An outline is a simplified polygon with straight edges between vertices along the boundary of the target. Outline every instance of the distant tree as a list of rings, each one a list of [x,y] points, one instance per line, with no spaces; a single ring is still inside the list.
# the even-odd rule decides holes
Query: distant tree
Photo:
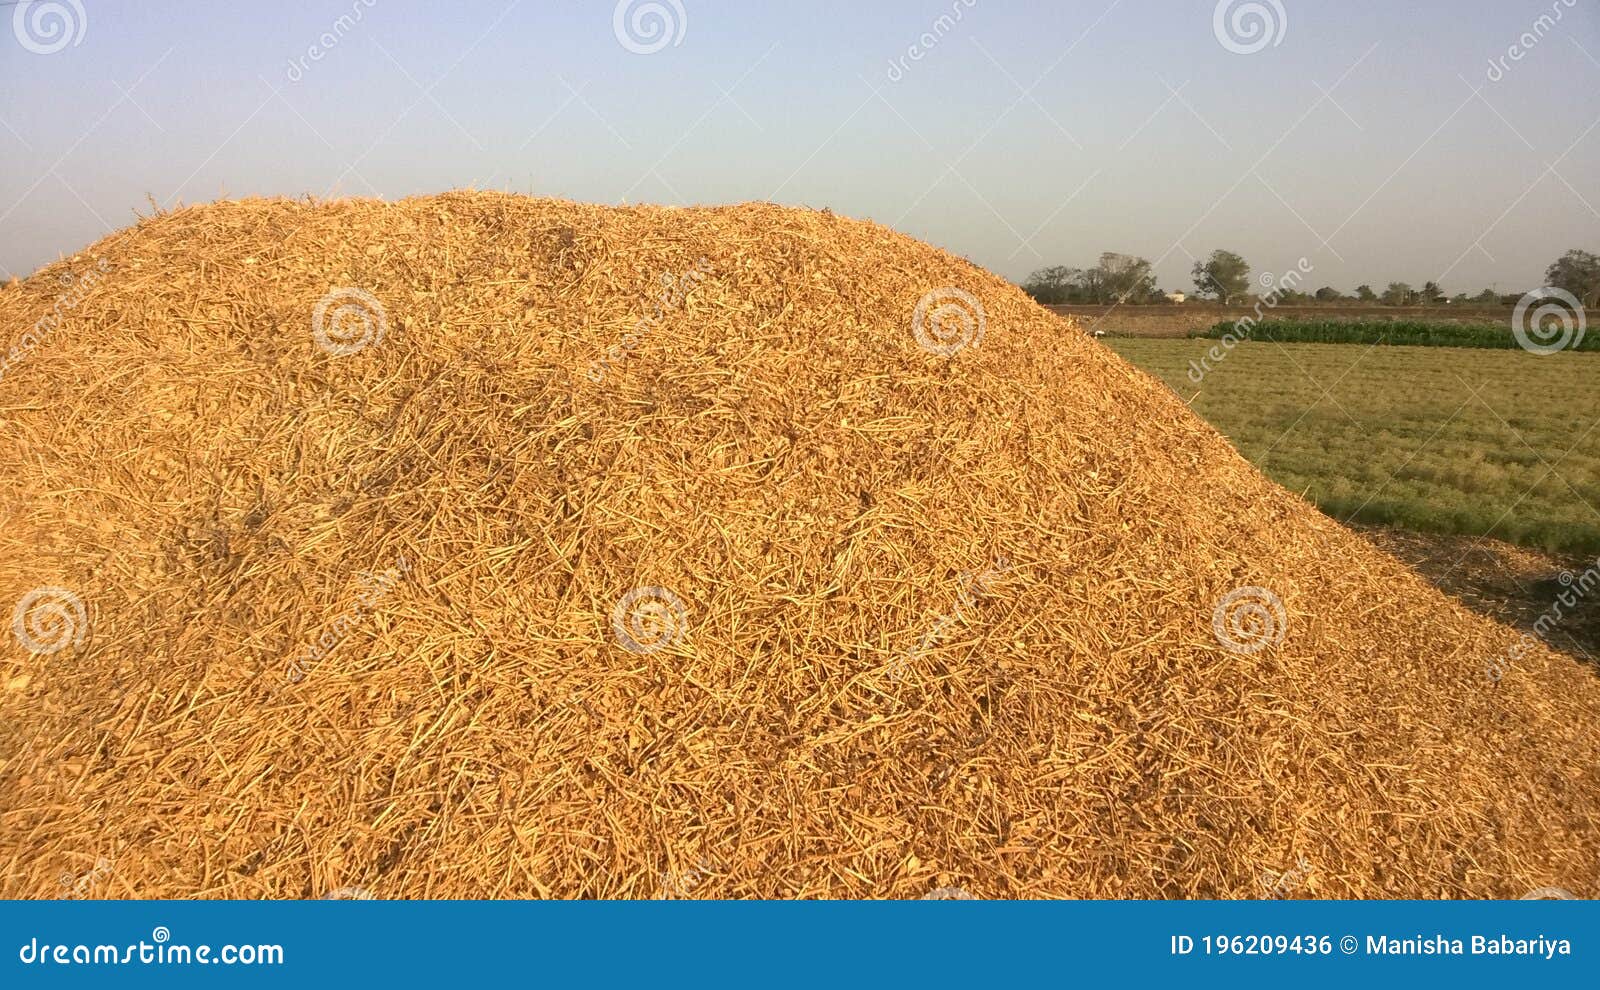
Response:
[[[1471,301],[1469,296],[1464,292],[1459,292],[1449,300],[1454,304],[1463,304],[1468,303]]]
[[[1403,306],[1408,304],[1416,293],[1409,284],[1401,282],[1391,282],[1381,297],[1383,304],[1394,306]]]
[[[1356,288],[1355,293],[1356,299],[1363,302],[1374,302],[1379,298],[1370,285],[1366,284],[1362,284]]]
[[[1334,302],[1339,300],[1343,297],[1338,290],[1328,286],[1325,286],[1316,290],[1315,297],[1319,302]]]
[[[1444,296],[1442,288],[1434,281],[1427,281],[1418,294],[1420,301],[1424,304],[1434,304],[1439,302]]]
[[[1042,305],[1058,305],[1068,303],[1071,299],[1073,290],[1079,278],[1079,271],[1065,266],[1054,266],[1040,269],[1031,274],[1021,288]]]
[[[1486,288],[1480,292],[1477,296],[1473,297],[1471,301],[1481,304],[1493,305],[1499,303],[1499,295],[1491,288]]]
[[[1212,296],[1226,306],[1246,296],[1250,287],[1250,266],[1242,257],[1234,252],[1218,249],[1213,252],[1207,260],[1195,262],[1192,273],[1198,293],[1203,296]]]
[[[1569,292],[1589,306],[1600,306],[1600,256],[1586,251],[1574,249],[1569,251],[1548,268],[1545,276],[1547,285]]]
[[[1097,266],[1093,270],[1096,282],[1104,297],[1101,301],[1125,303],[1143,303],[1157,294],[1156,280],[1152,272],[1152,263],[1146,259],[1116,252],[1106,252],[1101,255]]]

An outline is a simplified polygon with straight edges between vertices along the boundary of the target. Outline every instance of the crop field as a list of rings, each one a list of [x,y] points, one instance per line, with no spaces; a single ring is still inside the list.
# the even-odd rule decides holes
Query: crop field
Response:
[[[1074,304],[1046,306],[1054,313],[1075,319],[1082,327],[1103,331],[1111,336],[1171,338],[1203,333],[1220,324],[1231,326],[1244,318],[1259,318],[1251,305],[1220,306],[1214,303],[1190,301],[1180,305],[1142,304]],[[1512,306],[1447,306],[1407,307],[1352,305],[1284,305],[1275,306],[1267,315],[1274,321],[1325,322],[1383,324],[1418,322],[1472,326],[1493,326],[1509,333],[1513,320]],[[1600,312],[1590,310],[1586,316],[1590,325],[1596,325]]]
[[[1191,332],[1192,337],[1214,339],[1246,337],[1253,341],[1283,343],[1346,343],[1449,347],[1467,347],[1506,350],[1516,349],[1523,346],[1508,326],[1435,321],[1357,321],[1337,319],[1298,320],[1266,320],[1241,331],[1238,322],[1221,322],[1203,332]],[[1531,335],[1528,339],[1550,350],[1600,350],[1600,334],[1586,336],[1553,328],[1547,337]]]
[[[1331,516],[1445,534],[1485,535],[1554,552],[1600,552],[1600,407],[1592,401],[1600,373],[1600,354],[1566,353],[1542,357],[1520,352],[1439,348],[1245,342],[1195,384],[1189,378],[1190,365],[1215,344],[1204,340],[1107,339],[1108,347],[1163,380],[1275,481],[1308,497]]]

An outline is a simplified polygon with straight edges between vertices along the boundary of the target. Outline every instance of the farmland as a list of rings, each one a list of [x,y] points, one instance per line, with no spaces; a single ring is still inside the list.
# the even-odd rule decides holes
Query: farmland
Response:
[[[1075,319],[1082,327],[1102,330],[1114,336],[1157,337],[1183,337],[1208,330],[1222,321],[1231,323],[1257,315],[1253,306],[1239,305],[1226,307],[1212,303],[1191,301],[1180,305],[1047,305],[1052,312]],[[1503,327],[1509,336],[1513,311],[1511,307],[1467,305],[1421,307],[1298,305],[1282,304],[1266,312],[1273,319],[1361,322],[1417,321]],[[1600,314],[1590,310],[1588,319],[1593,326]]]
[[[1509,350],[1521,347],[1529,349],[1524,343],[1539,345],[1548,350],[1600,350],[1600,335],[1589,335],[1556,326],[1547,327],[1545,335],[1526,335],[1520,338],[1504,326],[1423,320],[1389,321],[1359,321],[1343,319],[1307,319],[1277,320],[1269,319],[1258,323],[1220,322],[1205,332],[1191,332],[1191,336],[1212,339],[1236,339],[1244,337],[1255,341],[1285,343],[1345,343],[1477,348]]]
[[[1565,553],[1600,553],[1600,410],[1592,402],[1595,383],[1600,380],[1600,354],[1568,353],[1542,357],[1515,351],[1251,342],[1240,345],[1197,386],[1188,379],[1189,366],[1214,344],[1204,340],[1109,339],[1106,344],[1136,365],[1162,379],[1274,480],[1303,495],[1334,517],[1442,534],[1489,535],[1525,546]]]

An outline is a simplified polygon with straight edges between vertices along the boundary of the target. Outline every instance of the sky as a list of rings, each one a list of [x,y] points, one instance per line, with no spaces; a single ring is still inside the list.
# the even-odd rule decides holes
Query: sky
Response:
[[[1192,261],[1222,247],[1242,253],[1258,272],[1283,272],[1305,259],[1313,286],[1439,281],[1448,292],[1526,291],[1565,249],[1600,250],[1600,0],[1083,0],[811,0],[808,4],[717,0],[0,0],[0,278],[26,275],[161,206],[246,196],[406,196],[474,186],[603,203],[719,204],[764,199],[881,221],[1018,281],[1043,265],[1087,266],[1112,249],[1152,259],[1162,288],[1192,290]]]

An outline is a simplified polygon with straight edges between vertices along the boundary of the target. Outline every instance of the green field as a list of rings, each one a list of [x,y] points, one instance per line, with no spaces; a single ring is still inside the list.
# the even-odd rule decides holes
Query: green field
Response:
[[[1510,326],[1436,321],[1363,321],[1343,319],[1290,319],[1261,321],[1242,329],[1243,321],[1220,322],[1206,330],[1194,332],[1189,336],[1215,339],[1244,337],[1257,342],[1342,343],[1486,348],[1507,350],[1522,347]],[[1531,340],[1549,350],[1600,350],[1600,334],[1588,335],[1552,324],[1546,328],[1546,336],[1530,335]]]
[[[1541,357],[1523,352],[1422,347],[1246,342],[1235,348],[1195,386],[1188,377],[1190,365],[1216,344],[1205,340],[1109,339],[1105,342],[1125,358],[1163,380],[1277,482],[1308,497],[1331,516],[1449,534],[1485,535],[1550,551],[1600,553],[1600,354],[1570,352]]]

